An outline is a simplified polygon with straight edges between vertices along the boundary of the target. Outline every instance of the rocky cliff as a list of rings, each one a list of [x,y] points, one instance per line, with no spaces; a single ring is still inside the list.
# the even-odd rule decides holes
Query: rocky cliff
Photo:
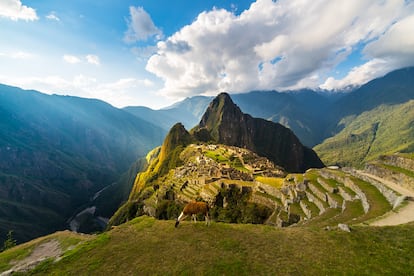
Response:
[[[211,141],[218,143],[245,148],[253,151],[260,155],[268,158],[276,164],[283,167],[288,171],[293,172],[302,172],[312,167],[321,169],[324,165],[314,151],[302,145],[302,144],[292,131],[280,124],[271,122],[263,119],[255,118],[243,113],[238,106],[234,104],[229,95],[225,93],[221,93],[211,102],[200,122],[192,131],[193,135],[199,140],[206,142]]]

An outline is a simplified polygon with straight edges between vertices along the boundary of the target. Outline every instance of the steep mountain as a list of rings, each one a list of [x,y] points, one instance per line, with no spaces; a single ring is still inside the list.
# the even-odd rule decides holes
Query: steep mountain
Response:
[[[260,155],[268,158],[276,164],[291,172],[300,172],[312,167],[323,167],[323,164],[312,150],[303,146],[299,140],[292,131],[279,124],[262,119],[254,118],[247,114],[243,114],[238,106],[234,104],[229,95],[225,93],[221,93],[210,104],[198,125],[192,131],[195,137],[206,142],[210,140],[218,143],[250,149]]]
[[[383,104],[391,105],[404,103],[410,100],[414,99],[414,66],[393,71],[382,77],[373,80],[363,85],[359,88],[347,94],[333,104],[334,117],[339,118],[339,119],[350,115],[357,115],[362,113],[362,112],[371,110]]]
[[[394,71],[381,78],[376,79],[347,94],[333,103],[330,115],[331,123],[326,129],[327,139],[314,148],[326,164],[336,164],[361,167],[365,162],[376,158],[380,155],[398,152],[410,152],[414,151],[412,144],[414,119],[412,111],[414,96],[414,67]]]
[[[98,100],[44,94],[34,91],[26,91],[13,87],[0,85],[0,211],[1,239],[8,230],[14,230],[15,236],[19,242],[66,227],[66,222],[71,216],[85,208],[92,198],[98,197],[97,193],[111,185],[131,185],[116,181],[139,156],[144,156],[147,151],[160,143],[165,131],[124,111]],[[105,200],[106,208],[96,208],[95,215],[109,217],[121,202],[118,197],[111,195]]]
[[[255,117],[266,119],[283,125],[291,129],[304,145],[311,147],[319,143],[326,138],[325,133],[325,129],[330,123],[328,114],[332,103],[344,95],[343,93],[321,93],[310,90],[292,91],[293,92],[260,91],[256,91],[240,94],[232,94],[233,101],[245,112]],[[141,119],[153,122],[164,128],[166,132],[177,122],[182,122],[186,128],[190,128],[197,124],[213,98],[212,97],[197,96],[184,99],[184,100],[164,109],[154,110],[144,107],[127,107],[123,109],[127,111]]]
[[[285,176],[285,170],[296,172],[302,172],[311,167],[320,168],[324,165],[313,151],[303,146],[293,132],[279,124],[261,119],[257,119],[242,113],[239,107],[235,105],[228,94],[222,92],[210,104],[198,125],[188,132],[180,122],[173,126],[167,135],[161,147],[155,149],[146,156],[146,170],[137,174],[129,199],[115,214],[110,221],[110,225],[118,225],[138,215],[146,214],[160,218],[171,218],[179,208],[179,204],[193,200],[199,196],[208,201],[220,201],[219,186],[226,182],[230,186],[234,183],[244,183],[248,186],[252,186],[256,177],[271,176]],[[258,214],[259,220],[248,218],[226,218],[233,222],[242,221],[253,221],[261,223],[272,211],[256,206],[257,202],[249,202],[251,190],[247,189],[239,195],[237,191],[230,191],[234,195],[230,198],[236,207],[244,206],[240,212]],[[220,217],[227,217],[223,213]]]
[[[321,142],[325,137],[325,129],[330,122],[330,117],[326,115],[329,114],[332,103],[344,95],[343,93],[326,93],[309,90],[302,90],[298,91],[283,92],[271,91],[258,91],[242,94],[231,95],[234,102],[246,113],[256,117],[272,121],[280,124],[291,129],[304,145],[311,147]]]
[[[337,164],[343,166],[348,166],[361,167],[367,162],[377,158],[383,154],[389,154],[397,152],[414,152],[414,99],[402,104],[388,105],[384,104],[371,110],[364,112],[359,115],[349,116],[341,120],[339,123],[343,128],[337,135],[327,139],[321,144],[315,147],[315,149],[325,164]]]
[[[186,128],[190,128],[197,124],[205,110],[212,98],[210,97],[199,96],[195,96],[183,100],[163,109],[155,110],[145,107],[135,107],[133,106],[122,108],[126,111],[143,120],[145,120],[163,128],[167,132],[177,122],[181,122]]]

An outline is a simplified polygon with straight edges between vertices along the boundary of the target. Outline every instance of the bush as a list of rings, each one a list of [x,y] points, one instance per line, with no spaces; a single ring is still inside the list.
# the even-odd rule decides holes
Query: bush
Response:
[[[251,192],[244,192],[235,185],[231,185],[229,188],[225,188],[221,189],[219,193],[216,197],[215,203],[213,208],[211,209],[210,214],[214,220],[229,223],[246,223],[261,224],[265,222],[272,212],[269,208],[264,206],[249,202],[248,201]]]
[[[177,219],[181,211],[182,207],[182,206],[178,204],[173,200],[161,200],[158,204],[156,209],[156,213],[155,215],[157,219],[167,220],[172,219]]]
[[[4,251],[13,247],[16,246],[17,243],[16,239],[15,241],[12,235],[13,235],[13,232],[14,231],[10,230],[7,235],[7,239],[5,241],[1,250],[2,251]]]

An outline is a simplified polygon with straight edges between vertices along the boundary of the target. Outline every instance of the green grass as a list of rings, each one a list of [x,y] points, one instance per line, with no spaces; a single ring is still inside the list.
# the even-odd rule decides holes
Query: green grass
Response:
[[[244,167],[239,157],[233,155],[232,159],[227,152],[221,148],[218,149],[213,151],[207,151],[203,154],[208,157],[214,160],[215,162],[220,163],[224,163],[235,169],[236,169],[242,172],[250,172],[249,170]]]
[[[372,185],[367,182],[361,180],[354,177],[352,177],[353,182],[364,192],[370,205],[370,208],[368,212],[354,220],[355,223],[369,220],[373,218],[381,216],[393,208],[383,195]]]
[[[281,206],[282,204],[280,199],[272,195],[265,193],[257,191],[255,193],[256,195],[264,197],[272,200],[277,203],[277,204]]]
[[[12,261],[17,261],[21,260],[30,255],[34,248],[38,246],[43,243],[47,242],[54,239],[58,241],[62,250],[65,251],[71,247],[76,245],[83,241],[89,240],[93,237],[89,235],[81,235],[73,233],[69,231],[65,231],[61,232],[57,232],[53,234],[39,238],[23,244],[19,245],[1,253],[0,254],[0,272],[10,269],[13,266]]]
[[[228,163],[229,161],[229,160],[226,156],[225,157],[221,151],[216,150],[214,151],[206,151],[204,155],[212,159],[216,162],[221,163]]]
[[[281,188],[284,182],[284,178],[270,177],[257,176],[255,179],[260,182],[267,185],[277,188]]]
[[[403,168],[390,165],[381,163],[382,164],[377,164],[377,165],[387,169],[388,170],[399,173],[403,174],[409,177],[414,178],[414,172]]]
[[[319,214],[319,208],[312,202],[311,202],[306,198],[305,198],[300,201],[302,201],[306,204],[308,208],[311,212],[312,217],[318,216]]]
[[[412,256],[414,249],[414,224],[394,227],[353,227],[351,233],[335,230],[327,231],[321,228],[297,227],[281,229],[268,226],[213,223],[208,227],[201,223],[184,222],[175,230],[173,221],[157,221],[151,218],[141,217],[82,244],[66,254],[64,258],[56,263],[48,261],[39,266],[31,275],[204,275],[330,275],[334,274],[351,275],[408,275],[414,271]]]
[[[413,144],[414,133],[412,130],[412,123],[414,119],[414,102],[412,100],[402,104],[390,105],[382,105],[372,110],[364,112],[356,116],[352,115],[342,119],[338,126],[341,126],[342,130],[334,136],[327,139],[315,147],[314,149],[325,164],[330,165],[337,164],[344,166],[363,167],[364,163],[371,161],[384,154],[389,154],[397,152],[413,152],[414,147]]]

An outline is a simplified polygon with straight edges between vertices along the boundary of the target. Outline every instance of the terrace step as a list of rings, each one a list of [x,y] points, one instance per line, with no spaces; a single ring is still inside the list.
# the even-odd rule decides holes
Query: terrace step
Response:
[[[392,189],[390,186],[392,186],[395,188],[396,185],[380,178],[370,174],[363,171],[362,171],[349,168],[345,171],[348,173],[371,184],[376,187],[392,206],[393,209],[397,208],[404,200],[406,196]]]

